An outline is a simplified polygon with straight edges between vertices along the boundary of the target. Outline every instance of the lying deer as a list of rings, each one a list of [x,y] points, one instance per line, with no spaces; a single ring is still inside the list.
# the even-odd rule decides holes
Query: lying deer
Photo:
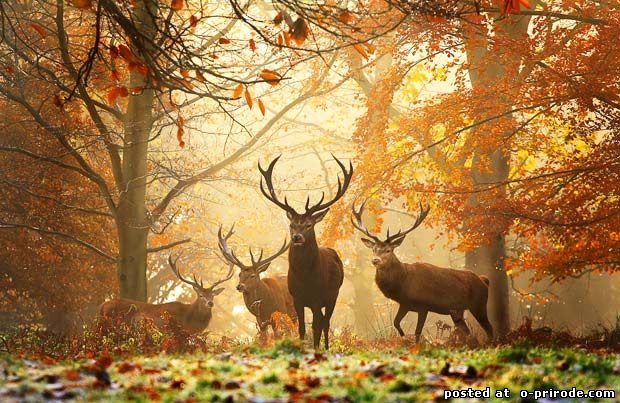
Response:
[[[127,299],[114,299],[103,303],[100,308],[100,317],[110,320],[132,323],[145,319],[151,320],[155,326],[161,329],[165,327],[170,321],[188,333],[193,334],[199,333],[207,328],[212,317],[212,309],[214,305],[214,297],[220,294],[225,289],[216,287],[232,278],[234,271],[234,265],[230,265],[226,277],[213,283],[210,287],[204,287],[202,280],[198,281],[195,275],[193,281],[183,278],[176,267],[177,258],[174,262],[170,256],[168,262],[172,271],[184,283],[191,285],[196,293],[196,300],[191,304],[185,304],[178,301],[160,304],[153,304]]]
[[[428,214],[430,208],[423,209],[420,204],[420,213],[414,224],[409,229],[390,235],[388,228],[386,240],[382,241],[367,229],[362,222],[364,203],[357,212],[352,206],[352,222],[354,227],[369,238],[361,238],[362,242],[373,251],[372,263],[376,268],[375,282],[383,294],[400,305],[394,320],[394,325],[400,335],[405,336],[401,326],[401,321],[409,311],[418,312],[418,318],[415,333],[417,343],[419,341],[428,312],[450,315],[455,325],[467,334],[471,334],[464,320],[464,311],[469,309],[491,340],[493,336],[493,329],[487,318],[487,304],[489,280],[486,276],[476,274],[472,271],[438,267],[427,263],[401,263],[394,253],[395,248],[401,245],[407,234],[419,226]]]
[[[272,176],[274,167],[280,157],[276,157],[264,171],[259,162],[258,167],[262,176],[260,184],[261,191],[267,199],[285,211],[290,222],[291,244],[288,255],[289,260],[288,281],[288,288],[293,298],[295,310],[297,315],[299,336],[303,340],[306,336],[304,307],[309,307],[314,315],[312,324],[314,348],[318,348],[322,332],[324,336],[325,348],[329,349],[329,337],[330,321],[344,277],[343,264],[335,249],[319,247],[317,242],[314,228],[325,216],[331,206],[343,196],[350,182],[353,172],[352,164],[348,171],[340,161],[334,157],[344,174],[343,183],[338,177],[338,186],[335,197],[330,201],[323,204],[324,194],[316,205],[310,207],[310,198],[306,198],[305,213],[298,213],[288,204],[286,197],[282,203],[278,198],[273,187]]]
[[[256,261],[251,249],[249,250],[251,261],[251,265],[245,265],[227,245],[227,241],[233,233],[234,225],[224,237],[222,234],[222,226],[218,232],[218,246],[224,258],[231,264],[240,268],[239,281],[236,289],[242,293],[246,307],[256,317],[261,337],[265,335],[270,324],[275,338],[278,334],[277,327],[273,314],[277,312],[288,315],[291,320],[295,322],[296,316],[292,297],[289,293],[286,276],[278,276],[274,278],[260,278],[261,273],[265,272],[273,261],[287,250],[289,246],[285,240],[280,250],[270,257],[263,259],[263,249]]]

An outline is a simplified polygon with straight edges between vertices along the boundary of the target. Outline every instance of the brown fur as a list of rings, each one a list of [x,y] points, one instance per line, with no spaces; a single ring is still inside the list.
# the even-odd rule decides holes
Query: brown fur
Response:
[[[161,304],[152,304],[126,299],[116,299],[104,302],[100,307],[100,317],[111,320],[115,322],[122,322],[133,323],[145,319],[151,320],[158,328],[163,329],[167,323],[166,316],[169,316],[171,321],[189,333],[199,333],[207,328],[212,316],[212,308],[200,302],[200,296],[193,304],[186,304],[179,302],[173,302]]]
[[[309,307],[313,313],[313,329],[314,347],[318,349],[322,331],[324,336],[325,348],[329,348],[329,336],[330,321],[344,277],[343,264],[336,251],[330,248],[318,248],[313,229],[302,246],[291,246],[289,253],[288,287],[293,299],[298,318],[298,324],[300,339],[305,337],[304,307]],[[321,311],[325,307],[325,312]]]
[[[261,334],[265,333],[270,324],[276,338],[277,334],[276,324],[272,316],[276,311],[288,315],[294,322],[297,316],[294,308],[293,299],[288,289],[286,276],[279,276],[275,278],[266,278],[260,279],[255,287],[250,287],[245,290],[243,294],[245,304],[248,309],[256,318]],[[260,303],[255,302],[260,301]]]
[[[390,257],[377,266],[375,280],[377,285],[385,296],[399,303],[399,310],[394,320],[394,324],[400,335],[405,335],[399,323],[410,310],[418,313],[418,322],[416,328],[416,339],[419,340],[425,321],[428,312],[450,315],[457,326],[469,334],[469,330],[463,319],[464,310],[469,310],[478,321],[489,337],[493,338],[493,330],[487,318],[486,307],[488,295],[488,278],[476,274],[469,270],[459,270],[439,267],[426,263],[417,263],[411,264],[401,263],[392,251]]]

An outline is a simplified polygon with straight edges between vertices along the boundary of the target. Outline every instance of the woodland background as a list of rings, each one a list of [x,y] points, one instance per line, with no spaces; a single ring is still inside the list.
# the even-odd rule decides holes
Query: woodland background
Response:
[[[617,317],[620,258],[620,46],[620,7],[617,2],[588,0],[444,2],[355,1],[343,2],[155,0],[139,1],[91,0],[18,0],[0,3],[0,332],[40,328],[69,335],[94,318],[100,302],[119,296],[156,302],[193,299],[193,291],[180,285],[166,265],[167,254],[183,253],[179,268],[210,281],[226,271],[216,248],[217,226],[238,223],[233,245],[240,251],[250,246],[275,252],[287,232],[287,218],[260,195],[256,164],[282,154],[275,181],[294,206],[302,204],[308,191],[315,198],[334,191],[337,168],[330,154],[354,163],[353,185],[319,227],[320,242],[338,249],[347,274],[331,326],[338,329],[349,327],[364,338],[390,336],[394,305],[377,292],[370,255],[351,228],[348,215],[353,201],[368,197],[375,230],[404,226],[411,222],[420,202],[432,205],[426,224],[411,234],[397,252],[403,262],[424,261],[445,267],[470,268],[491,277],[490,319],[501,336],[527,316],[538,324],[582,333],[601,326],[612,327]],[[232,281],[217,301],[209,331],[217,335],[254,336],[256,327]],[[274,263],[267,273],[286,272],[286,257]],[[413,314],[405,322],[410,333]]]

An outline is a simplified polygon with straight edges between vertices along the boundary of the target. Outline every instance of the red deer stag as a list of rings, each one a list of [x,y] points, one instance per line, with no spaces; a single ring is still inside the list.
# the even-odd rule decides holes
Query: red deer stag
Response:
[[[277,312],[288,315],[293,322],[296,318],[292,297],[288,289],[286,276],[278,276],[274,278],[260,278],[261,273],[265,272],[273,261],[287,250],[289,246],[285,240],[280,250],[270,257],[263,259],[263,252],[262,248],[257,261],[250,248],[251,265],[245,265],[227,245],[227,241],[233,233],[234,224],[226,235],[222,236],[222,226],[218,232],[218,246],[224,258],[230,263],[240,268],[239,281],[236,289],[242,293],[246,307],[257,319],[261,336],[266,335],[268,326],[271,325],[275,337],[277,337],[277,324],[272,315]]]
[[[232,278],[234,271],[234,266],[230,264],[228,273],[225,278],[217,281],[210,286],[205,288],[202,281],[197,281],[195,274],[193,281],[183,278],[176,267],[177,258],[174,262],[170,256],[168,262],[172,271],[183,282],[192,286],[197,296],[195,301],[191,304],[187,304],[176,301],[162,304],[153,304],[127,299],[116,299],[104,302],[100,308],[100,316],[105,319],[116,321],[133,323],[145,319],[151,320],[155,326],[161,329],[167,324],[167,315],[171,322],[190,334],[200,333],[207,328],[212,316],[212,308],[214,304],[214,297],[225,289],[215,287]]]
[[[414,224],[407,230],[390,235],[388,228],[386,240],[382,241],[376,236],[371,234],[362,222],[363,203],[358,212],[352,207],[352,222],[354,227],[369,238],[361,238],[362,242],[373,251],[372,263],[376,268],[375,281],[378,287],[386,297],[395,301],[400,305],[394,320],[394,325],[400,335],[405,336],[400,323],[409,311],[418,312],[418,318],[415,333],[417,343],[419,341],[428,312],[450,315],[455,325],[467,334],[471,333],[464,320],[464,311],[469,310],[477,320],[491,340],[493,336],[493,329],[487,318],[487,303],[489,279],[485,276],[480,276],[469,270],[460,270],[439,267],[426,263],[401,263],[394,253],[395,248],[401,245],[407,234],[419,226],[428,214],[430,207],[424,209],[420,204],[420,213]]]
[[[343,196],[351,180],[353,170],[351,163],[349,171],[338,159],[334,157],[344,174],[343,183],[338,176],[338,188],[335,196],[331,201],[324,203],[324,192],[318,203],[312,206],[308,197],[305,206],[305,212],[301,214],[297,213],[288,203],[286,197],[283,203],[278,199],[273,186],[272,177],[274,167],[280,157],[276,157],[265,170],[258,164],[261,175],[260,189],[266,198],[285,211],[290,222],[291,244],[288,255],[289,262],[288,277],[288,288],[293,298],[295,310],[297,314],[299,335],[302,341],[305,337],[305,307],[309,307],[314,315],[312,324],[314,348],[319,348],[321,332],[324,336],[325,349],[329,349],[329,337],[330,321],[344,276],[342,261],[334,249],[321,247],[317,243],[314,226],[323,219],[331,206]]]

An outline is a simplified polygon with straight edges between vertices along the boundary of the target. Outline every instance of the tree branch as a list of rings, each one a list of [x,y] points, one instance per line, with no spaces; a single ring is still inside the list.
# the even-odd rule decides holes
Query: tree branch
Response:
[[[99,255],[105,258],[111,262],[116,262],[117,258],[112,256],[99,248],[70,234],[52,230],[48,230],[24,224],[0,222],[0,229],[24,229],[38,232],[43,234],[55,236],[66,239],[85,247],[93,251]]]

